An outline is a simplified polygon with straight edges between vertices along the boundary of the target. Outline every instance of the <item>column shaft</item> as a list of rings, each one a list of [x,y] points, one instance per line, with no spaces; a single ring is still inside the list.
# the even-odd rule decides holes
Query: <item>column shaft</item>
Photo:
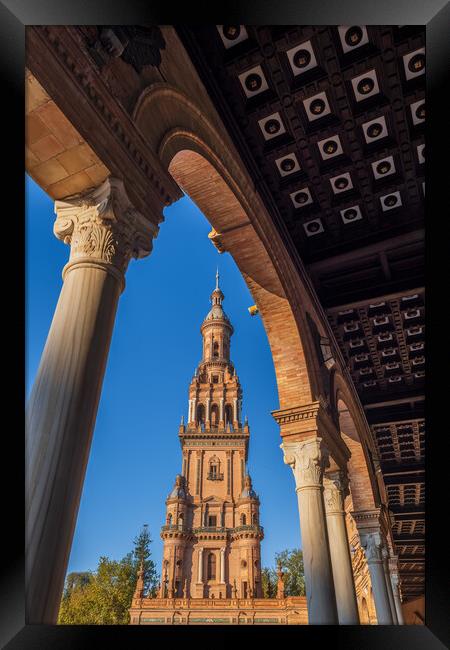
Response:
[[[198,568],[198,582],[201,583],[203,582],[203,548],[199,548]]]
[[[37,374],[27,407],[26,446],[26,619],[29,624],[52,624],[56,622],[92,437],[119,296],[124,286],[124,274],[131,256],[142,257],[151,251],[151,240],[156,228],[133,209],[120,179],[108,178],[102,185],[83,197],[75,197],[69,202],[55,202],[57,217],[54,227],[55,235],[71,246],[70,259],[63,272],[64,281]]]
[[[220,558],[221,562],[220,571],[220,582],[223,583],[225,582],[225,548],[221,548],[221,554]]]
[[[403,625],[404,623],[402,607],[400,597],[398,586],[398,578],[392,577],[392,583],[394,599],[397,617],[397,621],[399,625]]]
[[[27,608],[30,623],[53,623],[56,618],[75,526],[113,327],[120,290],[118,280],[100,268],[78,268],[67,274],[56,309],[27,409],[26,476],[27,541],[26,548]]]
[[[390,573],[389,569],[388,558],[389,554],[387,550],[383,549],[382,551],[383,563],[385,577],[386,583],[386,587],[392,616],[393,624],[398,624],[397,614],[395,604]]]
[[[353,575],[343,504],[344,497],[343,492],[346,486],[346,482],[340,472],[327,475],[324,481],[324,499],[326,514],[326,519],[329,544],[339,622],[339,624],[359,625],[359,617]]]
[[[325,455],[320,443],[320,439],[313,439],[303,442],[283,443],[282,447],[285,455],[284,462],[292,466],[296,482],[299,507],[302,544],[305,572],[305,581],[309,624],[338,624],[338,619],[326,525],[322,491],[322,480]]]
[[[380,533],[371,533],[369,534],[361,535],[361,543],[365,551],[368,566],[370,575],[378,624],[390,625],[394,624],[387,589],[383,560],[381,553],[381,538]]]

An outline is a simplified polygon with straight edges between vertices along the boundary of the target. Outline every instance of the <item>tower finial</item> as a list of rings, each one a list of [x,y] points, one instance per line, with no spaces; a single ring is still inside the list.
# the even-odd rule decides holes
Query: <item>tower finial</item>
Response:
[[[214,288],[219,289],[219,274],[218,267],[217,265],[216,278],[216,287]]]

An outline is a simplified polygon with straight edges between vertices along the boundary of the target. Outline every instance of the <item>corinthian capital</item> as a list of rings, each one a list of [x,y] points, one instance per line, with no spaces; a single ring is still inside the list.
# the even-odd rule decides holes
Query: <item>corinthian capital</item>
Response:
[[[344,499],[348,492],[348,480],[345,473],[340,470],[339,471],[329,472],[324,476],[323,484],[324,486],[324,501],[327,514],[338,513],[342,513],[344,510]]]
[[[392,579],[395,575],[396,576],[397,584],[398,582],[398,574],[399,570],[398,561],[398,556],[396,556],[390,555],[388,562],[389,562],[389,569]]]
[[[289,442],[282,443],[281,447],[283,451],[285,464],[290,465],[295,478],[297,491],[306,487],[320,487],[322,484],[323,472],[329,463],[328,458],[329,454],[327,449],[323,445],[321,438],[314,438],[305,441]]]
[[[66,270],[80,263],[95,263],[122,276],[126,269],[131,257],[140,258],[148,255],[152,249],[152,240],[158,231],[158,227],[144,217],[134,208],[127,195],[122,180],[109,176],[100,186],[82,195],[76,195],[63,201],[57,200],[55,204],[56,219],[54,225],[54,235],[71,246],[70,257]]]
[[[364,549],[365,554],[368,562],[381,562],[382,558],[383,540],[380,532],[374,532],[360,535],[361,544]]]

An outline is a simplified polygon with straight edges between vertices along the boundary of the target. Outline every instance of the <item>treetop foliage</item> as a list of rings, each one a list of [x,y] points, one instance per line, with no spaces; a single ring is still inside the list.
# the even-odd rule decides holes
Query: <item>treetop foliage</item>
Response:
[[[155,595],[158,582],[158,576],[155,563],[151,558],[150,545],[152,541],[146,525],[134,540],[134,549],[117,562],[105,556],[100,557],[97,568],[95,572],[74,572],[67,575],[65,586],[58,619],[58,624],[73,624],[77,625],[88,624],[129,624],[129,610],[137,581],[137,574],[142,562],[144,573],[144,594],[149,595]]]

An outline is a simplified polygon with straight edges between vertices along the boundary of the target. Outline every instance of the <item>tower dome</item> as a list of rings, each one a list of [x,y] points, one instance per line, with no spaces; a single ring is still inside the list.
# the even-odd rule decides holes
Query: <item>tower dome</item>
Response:
[[[252,486],[252,484],[251,477],[247,474],[246,473],[244,480],[244,487],[241,493],[240,498],[253,498],[257,499],[258,497]]]
[[[216,286],[212,293],[210,297],[212,306],[205,318],[203,324],[210,322],[208,321],[223,320],[232,328],[230,320],[224,311],[222,305],[224,295],[219,286],[219,273],[217,268],[216,277]]]
[[[185,479],[182,475],[178,474],[176,477],[175,484],[173,488],[168,497],[169,499],[176,498],[186,499]]]

